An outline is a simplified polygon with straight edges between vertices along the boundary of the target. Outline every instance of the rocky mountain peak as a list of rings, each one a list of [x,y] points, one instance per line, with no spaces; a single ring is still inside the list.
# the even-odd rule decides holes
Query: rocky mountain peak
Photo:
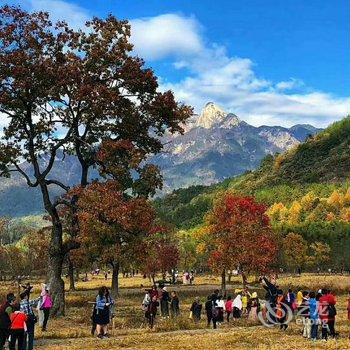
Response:
[[[203,109],[197,121],[197,125],[195,126],[202,127],[208,129],[210,129],[212,126],[221,122],[224,120],[228,113],[223,110],[223,109],[212,102],[208,102]]]

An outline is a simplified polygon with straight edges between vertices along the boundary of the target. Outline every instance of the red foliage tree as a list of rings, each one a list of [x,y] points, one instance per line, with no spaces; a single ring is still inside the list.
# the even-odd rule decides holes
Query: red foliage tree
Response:
[[[130,198],[125,195],[116,181],[110,180],[104,183],[94,183],[88,186],[83,189],[79,189],[78,213],[82,243],[94,257],[100,261],[111,265],[113,269],[112,284],[112,294],[118,295],[118,276],[121,265],[129,264],[134,257],[135,250],[152,227],[155,215],[153,209],[149,203],[145,198]]]
[[[158,226],[152,229],[137,249],[138,253],[138,261],[141,271],[152,278],[153,283],[155,283],[155,277],[157,273],[161,273],[164,280],[165,278],[166,272],[170,272],[171,270],[175,269],[180,259],[180,253],[178,245],[171,232],[166,227]]]
[[[56,201],[51,194],[50,187],[57,186],[63,191],[69,191],[69,185],[52,171],[59,158],[58,152],[76,154],[80,167],[80,186],[86,186],[89,181],[89,169],[96,165],[96,146],[106,139],[119,140],[128,140],[145,155],[158,152],[162,149],[161,137],[166,132],[182,132],[181,124],[192,114],[192,109],[175,101],[172,91],[159,92],[157,79],[152,70],[145,67],[142,58],[132,56],[132,46],[129,41],[130,27],[127,21],[118,21],[113,15],[104,19],[94,18],[81,30],[73,30],[64,22],[52,23],[47,13],[39,12],[29,13],[18,7],[5,5],[0,10],[0,111],[6,118],[7,125],[0,143],[0,176],[9,176],[14,172],[19,173],[29,186],[40,190],[44,207],[52,221],[52,233],[50,239],[48,276],[53,296],[52,314],[64,314],[65,305],[64,283],[61,277],[63,263],[68,252],[75,246],[63,241],[62,223],[57,210],[62,200]],[[42,162],[43,153],[49,161]],[[27,166],[20,166],[24,159]]]
[[[239,267],[242,273],[243,283],[246,284],[246,276],[250,273],[265,273],[275,261],[277,252],[277,246],[264,205],[258,204],[252,197],[237,197],[227,192],[214,206],[212,210],[208,215],[207,220],[209,239],[209,247],[210,252],[209,265],[214,269],[222,273],[222,286],[225,290],[225,270]]]

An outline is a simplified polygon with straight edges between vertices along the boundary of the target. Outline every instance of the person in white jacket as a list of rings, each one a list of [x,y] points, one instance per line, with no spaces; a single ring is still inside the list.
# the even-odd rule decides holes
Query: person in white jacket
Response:
[[[217,321],[218,323],[222,323],[224,320],[225,303],[221,295],[219,295],[215,302],[215,307],[217,310]]]
[[[238,294],[234,300],[233,303],[233,317],[236,318],[240,318],[242,313],[243,304],[242,303],[241,294]]]

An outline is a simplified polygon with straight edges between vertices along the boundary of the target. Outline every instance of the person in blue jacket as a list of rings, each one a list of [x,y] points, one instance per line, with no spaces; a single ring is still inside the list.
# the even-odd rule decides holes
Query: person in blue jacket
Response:
[[[315,292],[310,292],[309,297],[309,308],[310,312],[311,330],[311,339],[316,342],[318,335],[319,320],[318,309],[318,301],[317,301]]]
[[[114,304],[114,302],[110,295],[107,287],[103,286],[99,290],[98,294],[96,298],[96,307],[95,305],[96,311],[95,317],[96,329],[98,338],[104,338],[108,337],[107,330],[109,322],[110,324],[111,313],[111,309]]]

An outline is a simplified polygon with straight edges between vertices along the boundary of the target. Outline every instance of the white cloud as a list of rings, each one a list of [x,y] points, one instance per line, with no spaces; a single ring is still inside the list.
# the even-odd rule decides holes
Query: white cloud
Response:
[[[203,48],[202,41],[200,35],[200,25],[193,17],[185,17],[175,14],[165,14],[154,17],[131,20],[131,40],[135,47],[135,52],[147,60],[152,60],[161,59],[169,56],[178,57],[185,57],[189,55],[198,54]]]
[[[42,11],[49,12],[51,20],[55,22],[59,20],[65,20],[72,28],[77,29],[82,28],[87,20],[91,19],[91,14],[85,9],[75,4],[66,1],[58,0],[21,0],[20,4],[31,11]],[[14,1],[17,3],[20,1]]]
[[[291,90],[297,88],[303,87],[304,86],[304,82],[302,80],[293,78],[288,79],[290,80],[278,82],[275,86],[277,90]]]
[[[253,62],[249,59],[229,56],[223,47],[213,45],[211,48],[205,48],[199,53],[187,59],[174,62],[179,70],[184,67],[191,73],[176,83],[162,82],[162,88],[173,90],[177,98],[195,107],[197,113],[209,101],[214,101],[227,110],[236,114],[249,123],[256,125],[276,125],[289,126],[299,123],[309,123],[317,126],[324,127],[350,113],[350,97],[338,97],[326,92],[318,92],[306,87],[300,79],[292,78],[286,81],[274,82],[258,77],[254,71]]]
[[[160,77],[161,89],[173,89],[178,99],[194,106],[197,113],[209,101],[214,101],[228,110],[235,113],[248,122],[257,125],[265,124],[289,126],[296,123],[309,123],[323,127],[334,121],[350,113],[350,97],[339,97],[327,92],[317,91],[305,85],[301,79],[295,77],[276,82],[257,76],[254,70],[254,64],[250,59],[233,56],[227,53],[226,48],[215,43],[207,44],[202,32],[202,25],[193,17],[188,17],[177,14],[164,14],[155,17],[143,18],[131,20],[132,28],[132,41],[135,46],[135,52],[148,61],[167,58],[166,63],[183,74],[183,78],[178,82],[174,83],[167,81],[167,77]],[[64,19],[75,28],[82,27],[85,21],[93,15],[80,6],[61,0],[22,0],[21,4],[31,10],[44,10],[50,12],[53,20]]]

